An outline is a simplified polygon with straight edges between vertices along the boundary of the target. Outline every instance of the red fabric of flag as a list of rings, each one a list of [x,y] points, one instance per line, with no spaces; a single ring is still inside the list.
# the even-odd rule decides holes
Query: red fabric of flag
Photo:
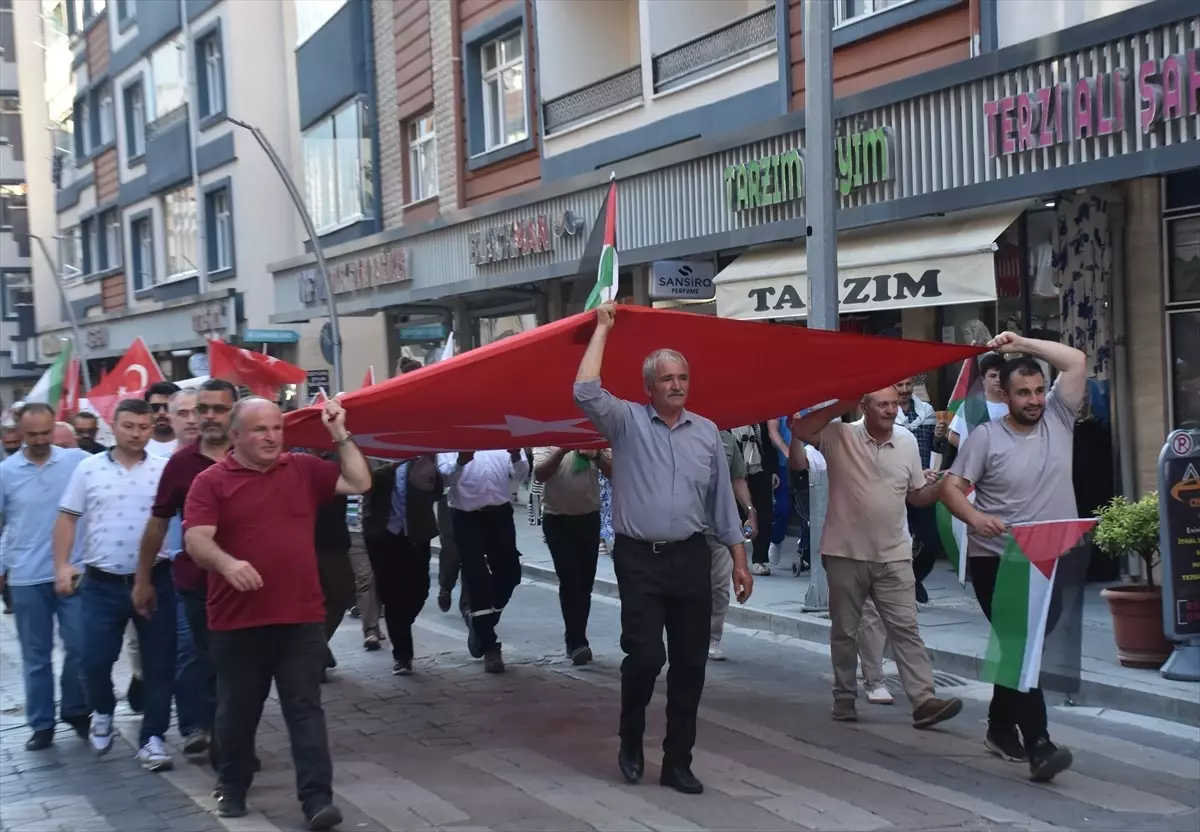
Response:
[[[274,399],[281,385],[303,383],[307,377],[306,371],[272,356],[236,347],[215,339],[209,342],[209,358],[210,376],[248,387],[254,394]]]
[[[1024,556],[1048,578],[1052,575],[1055,561],[1075,547],[1079,542],[1098,522],[1095,518],[1088,519],[1083,518],[1057,521],[1048,521],[1014,524],[1010,530],[1012,537]]]
[[[123,400],[130,398],[141,398],[147,388],[153,384],[165,380],[162,372],[143,339],[138,337],[112,371],[88,391],[88,401],[97,414],[111,424],[117,405]]]
[[[979,347],[863,336],[725,319],[683,312],[621,306],[607,342],[601,382],[615,395],[637,402],[649,402],[642,379],[642,360],[655,349],[666,347],[680,351],[689,362],[691,381],[688,408],[727,429],[785,415],[834,398],[855,398],[908,376],[983,352]],[[572,392],[578,365],[595,326],[595,314],[588,312],[554,322],[385,381],[340,398],[347,411],[347,425],[364,451],[376,457],[403,458],[434,451],[477,450],[538,446],[594,447],[606,444],[574,402]],[[285,422],[289,445],[324,449],[331,444],[316,407],[288,413]]]
[[[57,421],[64,421],[78,412],[80,392],[80,366],[78,358],[72,358],[69,362],[66,376],[56,416]]]

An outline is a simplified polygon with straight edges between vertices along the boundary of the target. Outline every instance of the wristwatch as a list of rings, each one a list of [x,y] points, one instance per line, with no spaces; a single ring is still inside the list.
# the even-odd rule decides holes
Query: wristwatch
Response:
[[[353,434],[348,431],[343,438],[334,440],[335,444],[340,447],[345,445],[353,440]]]

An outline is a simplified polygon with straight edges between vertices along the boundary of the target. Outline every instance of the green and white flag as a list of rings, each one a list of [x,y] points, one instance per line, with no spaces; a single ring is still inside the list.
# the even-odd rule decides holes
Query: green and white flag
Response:
[[[581,262],[581,273],[587,273],[595,262],[596,283],[586,302],[585,310],[591,310],[603,303],[615,300],[618,284],[619,265],[616,244],[616,186],[614,173],[610,179],[610,185],[588,239]]]
[[[964,361],[954,389],[950,397],[948,412],[953,416],[962,415],[962,432],[959,437],[960,450],[971,430],[986,422],[989,417],[982,376],[977,358],[971,358]],[[935,512],[939,535],[948,558],[954,567],[960,584],[965,585],[967,578],[967,543],[968,529],[965,523],[953,516],[943,503],[937,502]],[[969,501],[974,504],[975,496],[973,486],[968,495]]]
[[[71,342],[65,342],[62,350],[53,363],[41,377],[24,399],[26,403],[38,402],[48,404],[58,412],[68,375],[72,354]]]
[[[1059,559],[1074,548],[1097,523],[1094,518],[1014,524],[1004,553],[1001,558],[992,600],[990,640],[981,675],[982,680],[1022,692],[1038,687],[1047,630],[1051,628],[1050,613]]]

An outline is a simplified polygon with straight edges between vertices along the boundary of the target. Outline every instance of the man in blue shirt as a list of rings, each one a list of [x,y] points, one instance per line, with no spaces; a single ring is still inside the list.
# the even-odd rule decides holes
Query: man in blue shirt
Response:
[[[25,405],[17,424],[23,435],[24,447],[0,463],[0,513],[3,525],[0,543],[0,581],[10,585],[24,669],[27,722],[33,732],[25,747],[32,751],[49,748],[55,734],[55,684],[52,659],[55,617],[66,653],[61,681],[61,721],[71,725],[83,740],[88,737],[89,719],[80,674],[83,633],[82,603],[79,595],[59,596],[56,592],[51,540],[60,498],[79,462],[89,457],[84,450],[54,447],[55,413],[47,404],[32,403]]]

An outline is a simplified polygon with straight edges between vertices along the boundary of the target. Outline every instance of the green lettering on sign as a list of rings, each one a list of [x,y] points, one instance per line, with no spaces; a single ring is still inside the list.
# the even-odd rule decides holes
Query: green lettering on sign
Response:
[[[798,200],[804,197],[805,170],[803,153],[796,148],[783,153],[726,167],[723,174],[728,208],[732,211],[740,211]],[[891,128],[883,126],[836,138],[835,153],[838,174],[835,189],[844,196],[859,188],[893,179],[894,152]]]

